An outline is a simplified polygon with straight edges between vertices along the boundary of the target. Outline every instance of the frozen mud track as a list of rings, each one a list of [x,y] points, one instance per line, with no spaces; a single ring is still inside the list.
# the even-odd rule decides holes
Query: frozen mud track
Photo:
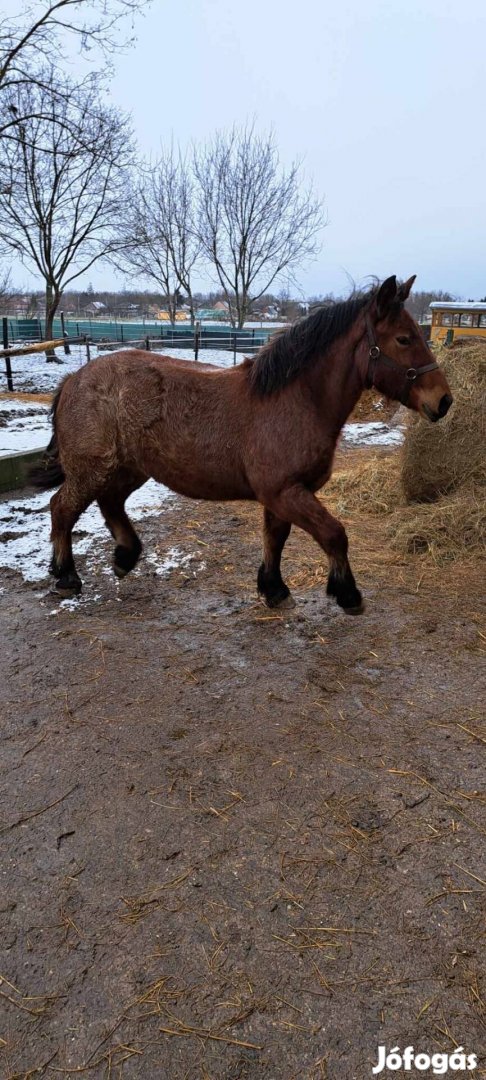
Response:
[[[2,645],[0,983],[2,1075],[160,1080],[361,1080],[371,1074],[379,1043],[451,1052],[457,1044],[479,1054],[484,1043],[484,904],[485,888],[484,739],[479,712],[480,602],[472,569],[464,581],[421,560],[404,560],[385,552],[381,521],[348,520],[353,564],[369,605],[362,619],[347,619],[325,596],[326,568],[317,549],[301,534],[293,534],[285,554],[286,572],[298,605],[293,613],[270,612],[255,600],[255,576],[260,557],[259,515],[255,507],[197,505],[175,503],[140,527],[147,554],[139,573],[118,584],[79,557],[87,598],[75,611],[4,570],[0,583]],[[150,552],[163,559],[174,543],[192,559],[157,577]],[[108,568],[112,548],[108,537],[102,548]]]

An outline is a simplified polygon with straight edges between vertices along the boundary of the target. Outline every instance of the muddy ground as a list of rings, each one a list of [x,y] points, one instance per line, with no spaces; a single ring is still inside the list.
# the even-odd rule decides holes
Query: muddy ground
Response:
[[[178,547],[195,557],[163,578],[149,568],[118,585],[101,571],[111,561],[109,538],[100,553],[99,577],[87,587],[102,598],[71,611],[9,571],[1,572],[2,679],[0,985],[2,1076],[178,1080],[361,1080],[372,1075],[378,1044],[452,1053],[457,1044],[479,1055],[485,1043],[484,986],[485,802],[481,712],[481,575],[475,563],[442,569],[425,557],[403,557],[386,549],[383,518],[347,517],[352,563],[369,605],[362,618],[348,618],[325,597],[325,567],[317,549],[301,532],[291,535],[284,564],[298,606],[280,615],[263,608],[255,597],[255,575],[260,556],[259,509],[244,505],[198,505],[180,499],[140,528],[147,552]]]

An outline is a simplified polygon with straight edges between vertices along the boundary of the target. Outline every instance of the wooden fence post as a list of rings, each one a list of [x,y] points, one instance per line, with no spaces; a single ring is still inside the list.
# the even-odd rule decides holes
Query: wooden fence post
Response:
[[[6,356],[5,359],[7,382],[7,387],[9,391],[13,392],[13,382],[10,357]],[[3,333],[3,348],[7,351],[9,346],[8,339],[8,321],[7,317],[3,317],[2,321]]]
[[[196,362],[198,360],[198,356],[200,344],[200,339],[201,325],[199,320],[195,322],[194,345],[194,353],[195,355],[194,358]]]
[[[70,355],[70,347],[68,341],[68,336],[65,329],[65,324],[64,313],[61,311],[60,315],[62,334],[64,341],[64,349],[65,355]]]

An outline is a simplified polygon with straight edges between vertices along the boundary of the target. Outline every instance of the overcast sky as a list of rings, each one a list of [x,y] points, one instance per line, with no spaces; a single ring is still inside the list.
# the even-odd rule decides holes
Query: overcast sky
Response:
[[[284,164],[302,156],[306,173],[325,200],[328,221],[320,257],[299,276],[305,294],[347,291],[349,274],[358,283],[370,275],[418,275],[417,288],[443,288],[468,299],[486,295],[485,123],[486,7],[484,0],[342,0],[299,0],[291,5],[271,0],[188,0],[183,4],[156,0],[134,24],[138,43],[125,56],[115,58],[115,77],[110,87],[113,101],[132,114],[137,137],[144,153],[156,152],[160,142],[201,140],[215,131],[254,118],[262,130],[273,127]],[[111,270],[89,272],[94,288],[115,283]]]

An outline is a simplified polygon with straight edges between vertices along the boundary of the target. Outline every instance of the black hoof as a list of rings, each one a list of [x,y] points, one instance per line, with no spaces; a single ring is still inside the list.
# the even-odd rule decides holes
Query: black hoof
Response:
[[[360,604],[356,606],[352,607],[344,607],[343,610],[346,615],[354,616],[361,615],[366,610],[366,606],[365,601],[361,600]]]
[[[61,578],[61,571],[57,564],[57,563],[53,555],[50,563],[49,568],[51,575],[57,579]]]
[[[56,584],[56,594],[64,598],[70,598],[79,595],[82,589],[82,583],[78,575],[74,572],[71,572],[63,576],[60,576]]]
[[[142,545],[137,537],[137,542],[131,549],[122,545],[117,545],[115,549],[113,569],[117,578],[121,579],[132,570],[138,561],[142,550]]]
[[[259,569],[258,573],[257,584],[258,591],[269,608],[274,608],[281,607],[290,608],[296,606],[291,596],[290,591],[284,582],[279,573],[272,573],[266,572],[263,563]]]
[[[346,574],[341,576],[333,570],[329,575],[327,586],[327,595],[334,597],[339,606],[348,614],[353,615],[361,614],[364,610],[364,605],[361,593],[357,587],[353,576],[350,571]]]

